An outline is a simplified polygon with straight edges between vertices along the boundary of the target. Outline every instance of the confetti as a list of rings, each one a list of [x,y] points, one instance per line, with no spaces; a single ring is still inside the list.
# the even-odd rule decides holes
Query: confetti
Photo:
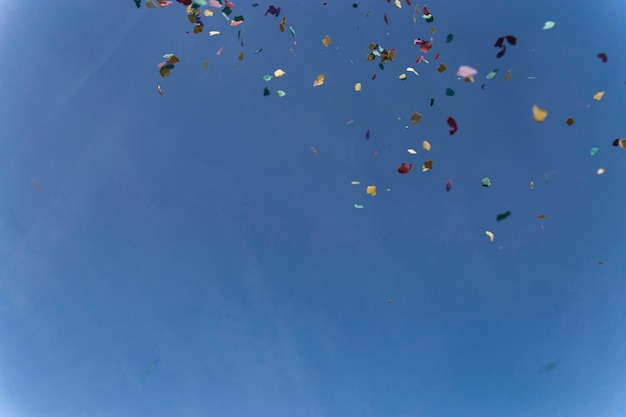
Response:
[[[544,214],[540,214],[536,217],[539,219],[545,219],[548,217]]]
[[[280,8],[281,7],[277,8],[271,4],[265,13],[265,16],[267,16],[267,14],[270,14],[276,17],[279,17],[280,13]]]
[[[413,165],[411,162],[407,167],[406,162],[402,162],[400,166],[397,169],[398,173],[406,175],[408,172],[412,170]]]
[[[314,87],[317,87],[324,84],[325,78],[324,74],[319,74],[316,78],[313,84]]]
[[[444,64],[440,64],[437,69],[438,72],[441,73],[445,72],[447,68],[446,67]]]
[[[507,211],[503,213],[497,215],[496,219],[498,222],[504,220],[510,216],[511,215],[511,211]]]
[[[224,46],[221,47],[217,50],[216,55],[219,55],[217,56],[221,55],[222,51],[223,53],[224,47]]]
[[[367,191],[367,194],[373,197],[376,196],[376,186],[374,185],[369,185],[371,186],[367,186],[366,193]]]
[[[597,175],[601,175],[605,173],[605,170],[603,168],[599,168],[597,171]]]
[[[531,190],[534,189],[534,181],[530,181],[530,184],[529,185]]]
[[[238,60],[240,61],[243,61],[244,57],[244,53],[242,50],[238,56]]]
[[[210,37],[215,36],[220,34],[220,31],[209,31],[209,35]]]
[[[407,76],[405,75],[407,74],[402,73],[401,75],[400,73],[399,79],[401,80],[405,80]]]
[[[458,70],[457,71],[456,75],[462,78],[470,77],[476,75],[478,71],[475,69],[471,67],[467,66],[460,66]]]
[[[263,96],[269,96],[270,94],[270,90],[268,88],[264,88]]]
[[[608,56],[604,53],[598,53],[597,56],[601,61],[602,63],[606,63],[608,60]]]
[[[553,21],[547,21],[544,23],[543,30],[547,30],[551,29],[555,26],[555,22]]]
[[[486,231],[485,233],[489,238],[492,243],[494,241],[494,237],[495,237],[493,233],[490,231]]]
[[[417,154],[417,151],[413,150],[415,149],[410,148],[408,149],[407,150],[408,153],[413,155]]]
[[[357,209],[363,209],[364,207],[363,205],[355,204],[354,203],[354,208]]]
[[[495,47],[501,48],[501,50],[497,53],[496,57],[500,58],[505,55],[506,49],[504,42],[505,40],[512,46],[516,45],[516,39],[514,36],[508,35],[503,37],[498,38],[494,46]]]
[[[489,187],[493,184],[491,184],[491,180],[487,177],[486,177],[481,180],[482,187]]]
[[[414,112],[411,117],[410,120],[411,120],[411,124],[415,126],[416,125],[421,121],[422,116],[423,115],[417,112]]]
[[[141,382],[144,382],[148,376],[153,373],[156,369],[159,361],[159,358],[156,358],[144,372],[142,375],[141,380]]]
[[[572,117],[568,117],[566,121],[566,123],[568,126],[572,126],[575,122],[574,118]]]
[[[455,134],[457,132],[458,128],[458,126],[456,120],[451,116],[449,116],[447,120],[447,122],[450,128],[449,133],[451,135]]]
[[[423,143],[423,150],[427,152],[430,151],[431,147],[431,146],[429,142],[424,140]]]
[[[361,83],[356,83],[354,87],[354,90],[358,92],[361,91]]]
[[[595,93],[593,97],[594,100],[599,101],[600,101],[605,93],[604,91],[600,91],[596,93]]]
[[[593,146],[590,151],[590,155],[593,156],[597,154],[599,150],[599,147],[597,146]]]
[[[322,40],[323,45],[326,47],[330,46],[332,42],[329,36],[327,34]]]
[[[617,147],[626,148],[626,139],[618,139],[620,138],[616,139],[612,142],[612,146]]]
[[[286,74],[282,69],[278,69],[274,71],[274,77],[278,79],[285,75]],[[270,78],[271,80],[271,77]]]
[[[209,65],[209,61],[208,60],[204,62],[203,65],[204,69],[207,69]]]
[[[315,157],[319,156],[318,155],[318,152],[315,147],[311,146],[310,148]]]
[[[277,90],[277,95],[282,98],[283,97],[287,94],[282,90]]]
[[[369,140],[370,136],[370,129],[368,129],[365,134],[366,140]]]
[[[448,96],[453,96],[455,95],[455,91],[454,90],[450,88],[446,88],[446,90],[445,95]]]
[[[489,72],[486,77],[489,81],[490,80],[494,79],[497,73],[500,69],[498,68]]]
[[[425,172],[432,169],[433,167],[433,161],[431,160],[429,160],[424,162],[422,167],[422,171]]]
[[[411,67],[407,67],[406,70],[407,71],[414,73],[417,76],[419,76],[419,74],[415,69]]]
[[[351,184],[354,185],[359,185],[360,183],[360,181],[352,181]]]
[[[512,70],[510,68],[505,75],[504,77],[504,81],[506,81],[510,80],[512,74]]]
[[[31,181],[32,186],[38,191],[41,191],[42,189],[40,182],[36,179],[35,178],[31,179]]]
[[[446,191],[449,192],[452,188],[452,181],[450,180],[448,180],[445,185]]]
[[[548,114],[548,111],[539,107],[535,105],[534,104],[532,109],[533,115],[533,120],[539,123],[545,122],[544,121]]]
[[[160,96],[164,96],[164,94],[160,86],[161,85],[157,85],[157,91]]]
[[[454,35],[451,33],[449,33],[446,38],[446,43],[451,43],[454,39]]]

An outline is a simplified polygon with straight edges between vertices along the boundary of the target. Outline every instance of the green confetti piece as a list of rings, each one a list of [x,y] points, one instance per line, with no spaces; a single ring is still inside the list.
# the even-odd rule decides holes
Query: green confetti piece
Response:
[[[553,21],[547,21],[544,23],[543,30],[548,30],[554,27],[555,26],[555,22]]]
[[[511,211],[506,211],[506,212],[499,214],[498,214],[496,219],[498,222],[504,220],[510,216],[511,215]]]
[[[268,88],[264,88],[263,96],[269,96],[270,94],[270,90]]]
[[[599,147],[597,146],[593,146],[595,147],[592,147],[590,151],[590,155],[593,156],[597,154],[599,150]]]
[[[449,33],[446,38],[446,43],[451,43],[454,39],[454,35],[451,33]]]
[[[140,8],[141,6],[141,0],[134,0],[134,2],[137,8]]]
[[[289,29],[293,37],[296,37],[296,33],[295,29],[292,29],[294,28],[290,26]]]
[[[224,9],[222,9],[222,13],[227,16],[228,16],[232,13],[232,9],[228,7],[224,7]]]
[[[455,95],[455,91],[454,90],[450,88],[446,88],[446,93],[444,93],[448,96],[453,96]]]
[[[497,73],[497,72],[501,69],[497,68],[488,73],[486,77],[489,81],[490,80],[494,79]]]
[[[381,70],[384,70],[384,65],[381,63],[379,63],[378,66]]]
[[[354,3],[353,2],[352,7],[356,9],[357,7],[358,9],[358,3]]]
[[[264,75],[263,78],[264,81],[271,81],[272,79],[272,75]]]
[[[282,90],[277,90],[277,95],[282,98],[283,97],[287,94]]]
[[[363,206],[364,205],[354,204],[354,208],[358,209],[362,209],[365,207]]]
[[[260,6],[259,5],[259,3],[255,3],[251,6],[254,7]]]
[[[487,177],[486,177],[481,180],[481,182],[483,187],[490,187],[491,185],[491,180]]]
[[[434,106],[435,100],[434,98],[430,98],[430,105],[432,108],[433,104]]]
[[[259,48],[261,49],[257,49],[255,52],[254,50],[254,54],[257,54],[263,51],[263,48]]]

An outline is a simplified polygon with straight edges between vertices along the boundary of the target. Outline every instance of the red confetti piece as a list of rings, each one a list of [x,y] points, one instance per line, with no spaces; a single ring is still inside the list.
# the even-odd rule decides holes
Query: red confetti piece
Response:
[[[402,162],[398,169],[397,168],[398,173],[405,175],[410,171],[412,170],[413,165],[411,162],[407,167],[406,162]]]
[[[449,116],[447,120],[447,122],[450,128],[449,134],[452,135],[457,132],[458,128],[458,126],[456,120],[451,116]]]
[[[384,15],[384,20],[387,25],[389,24],[389,21],[386,12]]]
[[[427,15],[432,14],[427,10],[427,6],[423,6],[423,14],[425,15]]]
[[[436,53],[434,60],[437,60],[439,58],[440,54],[438,53]]]

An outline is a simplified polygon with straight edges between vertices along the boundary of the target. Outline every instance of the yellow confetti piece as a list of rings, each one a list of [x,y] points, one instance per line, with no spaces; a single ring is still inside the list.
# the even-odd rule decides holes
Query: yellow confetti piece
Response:
[[[372,197],[376,195],[376,186],[374,185],[369,185],[371,186],[367,186],[367,194],[371,195]]]
[[[417,112],[414,112],[411,117],[411,124],[415,126],[416,125],[419,123],[423,115]]]
[[[618,146],[622,148],[626,148],[626,139],[618,139],[620,138],[616,139],[617,143],[617,147]]]
[[[202,25],[198,24],[197,23],[194,27],[194,34],[202,33],[203,29]]]
[[[361,83],[356,83],[354,87],[354,90],[358,92],[361,91]]]
[[[164,96],[164,93],[163,93],[161,88],[159,84],[157,87],[157,90],[160,96]]]
[[[424,162],[422,167],[422,171],[425,172],[433,168],[433,161],[431,160],[429,160]]]
[[[492,243],[494,241],[494,237],[495,237],[493,233],[490,231],[486,231],[485,233],[489,238]]]
[[[204,69],[207,69],[209,65],[209,61],[208,60],[204,62],[203,65]]]
[[[410,148],[408,149],[407,150],[408,153],[413,155],[417,154],[417,151],[413,150],[415,149]]]
[[[447,68],[446,67],[444,64],[440,64],[437,69],[438,72],[441,73],[445,72]]]
[[[204,11],[204,16],[207,17],[213,16],[213,11],[207,9],[205,10]]]
[[[548,114],[548,111],[539,107],[535,105],[534,104],[532,109],[533,113],[533,118],[536,122],[540,123],[544,122],[544,121]]]
[[[601,175],[605,173],[605,170],[603,168],[599,168],[597,171],[597,175]]]
[[[512,70],[510,68],[505,75],[504,77],[504,81],[506,81],[510,80],[512,74]]]
[[[534,189],[534,181],[530,181],[530,188],[531,190]]]
[[[419,76],[419,74],[415,69],[411,67],[407,67],[406,70],[407,71],[414,73],[417,76]]]
[[[574,118],[572,117],[568,117],[566,121],[566,123],[568,126],[572,126],[575,122]]]
[[[539,219],[545,219],[548,217],[544,214],[540,214],[536,217]]]
[[[593,99],[597,101],[600,101],[605,93],[604,91],[601,91],[594,94]]]
[[[399,79],[401,80],[405,80],[407,76],[405,75],[407,74],[402,73],[401,75],[400,73]]]
[[[210,37],[218,35],[222,32],[218,31],[209,31],[209,35]]]
[[[403,8],[402,7],[401,1],[399,0],[395,0],[394,3],[395,6],[399,9]]]
[[[423,141],[423,150],[427,152],[430,151],[431,147],[430,143],[427,141]]]
[[[282,69],[278,69],[274,71],[274,77],[278,79],[282,77],[282,76],[286,74]]]
[[[325,78],[324,74],[319,74],[316,78],[316,79],[313,84],[314,87],[320,86],[320,85],[324,84]]]
[[[284,16],[279,25],[279,29],[281,32],[285,32],[286,28],[286,16]]]
[[[430,34],[432,34],[436,33],[436,28],[434,26],[430,26]]]
[[[244,57],[244,53],[242,50],[238,56],[238,60],[240,61],[243,61]]]
[[[330,46],[332,42],[329,36],[327,34],[322,40],[322,42],[326,48],[327,47]]]
[[[157,8],[156,4],[151,1],[146,1],[145,4],[146,7],[152,9],[153,9]]]
[[[360,183],[360,181],[352,181],[351,184],[354,185],[359,185]]]

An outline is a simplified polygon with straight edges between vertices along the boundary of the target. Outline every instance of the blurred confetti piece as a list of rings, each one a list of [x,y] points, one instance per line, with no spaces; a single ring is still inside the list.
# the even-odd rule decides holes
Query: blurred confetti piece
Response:
[[[315,147],[311,146],[310,148],[311,150],[314,155],[315,156],[317,157],[318,156],[318,152]]]
[[[282,90],[277,90],[277,95],[282,98],[283,97],[287,94]]]
[[[314,87],[320,86],[320,85],[324,84],[325,78],[324,74],[319,74],[316,78],[313,84]]]
[[[368,129],[365,134],[366,140],[369,140],[370,136],[370,129]]]
[[[407,166],[406,162],[402,162],[400,166],[397,169],[398,173],[406,175],[408,172],[412,170],[413,164],[411,163]]]
[[[354,121],[352,120],[350,120],[345,124],[349,125],[354,123]]]
[[[493,233],[490,231],[486,231],[485,233],[489,238],[492,243],[494,241],[494,237],[495,237]]]
[[[451,190],[452,186],[452,181],[450,180],[448,180],[445,185],[446,191],[449,192]]]
[[[31,181],[32,186],[38,191],[41,191],[42,189],[40,182],[36,179],[35,178],[31,179]]]
[[[363,205],[355,204],[354,203],[354,208],[357,209],[363,209],[364,207]]]
[[[399,75],[399,79],[401,80],[405,80],[407,78],[406,74],[403,73]]]
[[[264,75],[263,78],[263,80],[267,82],[267,81],[271,81],[272,80],[272,76],[270,75]]]
[[[423,150],[427,152],[430,151],[431,147],[431,146],[429,142],[424,140],[423,143]]]
[[[270,94],[270,90],[268,88],[264,88],[263,96],[269,96]]]
[[[451,33],[449,33],[446,38],[446,43],[451,43],[454,39],[454,35]]]
[[[612,142],[612,146],[617,147],[626,148],[626,139],[618,139],[620,138],[616,139]]]
[[[159,84],[157,87],[157,91],[160,96],[164,96],[164,94]]]
[[[224,46],[221,47],[217,50],[216,55],[219,55],[217,56],[221,55],[222,51],[223,53],[224,47]]]
[[[533,120],[539,123],[545,122],[544,121],[548,114],[547,110],[541,108],[535,105],[534,104],[532,109],[533,115]]]
[[[422,116],[423,115],[417,112],[414,112],[411,117],[411,124],[415,126],[416,125],[421,121]]]
[[[422,171],[425,172],[432,169],[433,167],[433,161],[431,160],[429,160],[424,162],[422,167]]]
[[[500,69],[498,68],[489,72],[486,77],[489,81],[490,80],[494,79],[497,73]]]
[[[358,92],[361,91],[361,85],[362,87],[361,83],[356,83],[354,87],[354,90]]]
[[[374,185],[369,185],[371,186],[367,186],[366,193],[367,191],[367,194],[373,197],[374,196],[376,196],[376,186]]]
[[[209,65],[209,61],[208,60],[204,62],[203,65],[204,69],[207,69]]]
[[[450,128],[449,133],[451,135],[452,135],[457,132],[458,128],[458,127],[457,123],[454,117],[450,116],[449,116],[447,120],[447,122]]]
[[[544,214],[540,214],[536,217],[539,219],[545,219],[548,217]]]
[[[593,156],[597,154],[599,150],[599,147],[597,146],[593,146],[590,151],[590,155]]]
[[[293,37],[296,37],[296,32],[294,28],[290,26],[289,29]]]
[[[486,177],[481,180],[482,187],[490,187],[492,185],[490,179],[487,177]]]
[[[602,99],[605,92],[604,91],[600,91],[600,92],[595,93],[593,97],[594,100],[599,101]]]
[[[360,183],[360,181],[352,181],[351,184],[354,185],[359,185]]]
[[[146,1],[145,4],[146,7],[152,9],[153,9],[157,8],[156,4],[151,1]]]
[[[504,81],[506,81],[510,80],[512,74],[512,70],[509,69],[505,75],[504,77]]]
[[[498,214],[496,219],[498,222],[504,220],[510,216],[511,215],[511,211],[506,211],[506,212],[499,214]]]
[[[477,70],[471,67],[467,66],[460,66],[458,70],[457,71],[456,75],[462,78],[464,78],[473,76],[477,74]]]
[[[395,6],[399,9],[403,8],[402,7],[401,1],[399,0],[395,0],[394,3]]]
[[[204,16],[207,17],[213,16],[213,11],[206,9],[208,10],[204,10]]]
[[[574,118],[572,117],[568,117],[566,121],[566,123],[568,126],[572,126],[575,122]]]
[[[209,31],[209,35],[210,37],[215,36],[220,34],[220,31]]]
[[[242,50],[238,56],[238,60],[240,61],[243,61],[244,57],[244,53]]]
[[[529,185],[531,190],[534,189],[534,181],[530,181],[530,184]]]
[[[278,79],[279,78],[280,78],[286,74],[282,69],[278,69],[274,71],[274,77]]]
[[[601,61],[602,63],[606,63],[608,60],[608,56],[604,53],[600,53],[596,55]]]
[[[455,91],[454,90],[450,88],[446,88],[446,90],[445,95],[448,96],[453,96],[455,95]]]
[[[597,171],[597,175],[601,175],[605,173],[605,170],[603,168],[599,168]]]
[[[555,26],[555,22],[553,21],[547,21],[544,23],[543,30],[547,30],[551,29]]]
[[[415,69],[411,67],[408,67],[407,66],[406,71],[414,73],[417,76],[419,76],[419,74]]]
[[[407,150],[408,153],[413,155],[417,154],[417,151],[413,150],[415,149],[410,148],[408,149]]]
[[[327,34],[322,40],[322,42],[326,48],[327,47],[330,46],[332,42],[329,36]]]
[[[440,64],[437,68],[437,70],[440,74],[441,73],[445,72],[447,68],[446,67],[444,64]]]

